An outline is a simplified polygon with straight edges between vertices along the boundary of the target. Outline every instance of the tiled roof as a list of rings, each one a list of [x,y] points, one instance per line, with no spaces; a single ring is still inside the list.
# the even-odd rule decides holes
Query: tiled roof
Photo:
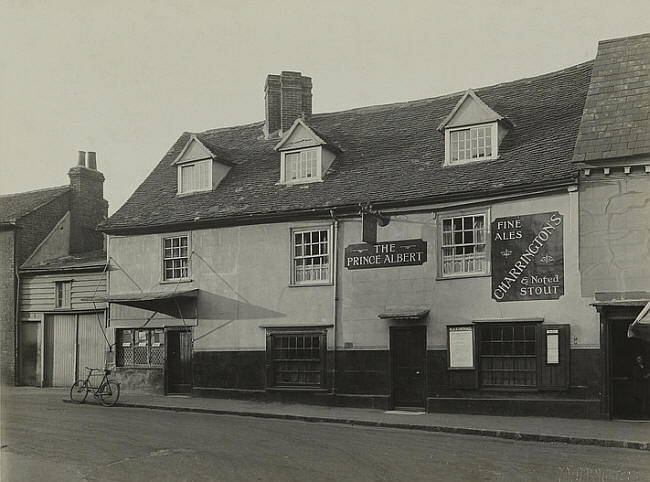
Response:
[[[650,154],[650,33],[638,36],[602,41],[599,45],[574,154],[574,161],[581,162],[646,154]]]
[[[182,197],[176,195],[177,172],[171,164],[191,134],[183,134],[126,203],[99,228],[109,232],[150,229],[163,230],[165,226],[220,221],[270,215],[372,202],[392,202],[397,203],[439,200],[462,196],[478,196],[510,189],[521,189],[572,181],[576,175],[571,160],[593,63],[587,62],[561,71],[475,90],[476,94],[490,107],[515,124],[499,147],[499,159],[443,168],[444,136],[435,129],[455,106],[463,93],[422,100],[314,115],[308,124],[341,150],[322,182],[298,185],[280,185],[280,154],[273,149],[279,139],[265,139],[262,133],[263,122],[202,132],[199,137],[226,151],[235,165],[214,191]]]
[[[98,267],[106,264],[107,255],[105,251],[99,250],[64,256],[47,260],[41,263],[28,265],[26,264],[21,267],[21,271],[46,271],[66,269],[85,268]]]
[[[0,223],[7,223],[14,222],[33,211],[37,208],[69,190],[69,186],[60,186],[57,187],[42,189],[14,194],[0,195]]]

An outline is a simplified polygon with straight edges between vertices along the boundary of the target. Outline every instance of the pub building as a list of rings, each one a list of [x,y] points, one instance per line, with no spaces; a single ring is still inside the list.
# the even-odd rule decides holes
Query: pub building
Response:
[[[111,353],[123,389],[198,396],[245,398],[379,408],[413,408],[427,411],[585,417],[610,416],[602,401],[601,329],[593,295],[581,288],[578,166],[572,161],[594,65],[592,60],[557,72],[434,98],[313,115],[311,78],[289,71],[266,77],[264,122],[181,135],[132,197],[99,228],[108,235],[109,290]]]

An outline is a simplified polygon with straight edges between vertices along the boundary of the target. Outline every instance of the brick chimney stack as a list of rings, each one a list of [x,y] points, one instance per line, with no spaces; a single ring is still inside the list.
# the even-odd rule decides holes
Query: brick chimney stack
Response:
[[[103,184],[105,179],[102,173],[97,170],[96,153],[79,151],[78,164],[70,169],[68,175],[70,179],[71,199],[70,211],[71,215],[71,227],[70,254],[99,250],[103,248],[103,234],[95,230],[96,226],[106,218],[108,213],[108,203],[103,197]]]
[[[310,77],[302,76],[300,72],[284,71],[279,75],[268,74],[265,85],[265,102],[266,120],[264,128],[265,137],[269,138],[278,130],[280,136],[289,129],[295,120],[302,117],[307,120],[312,116],[312,81]]]

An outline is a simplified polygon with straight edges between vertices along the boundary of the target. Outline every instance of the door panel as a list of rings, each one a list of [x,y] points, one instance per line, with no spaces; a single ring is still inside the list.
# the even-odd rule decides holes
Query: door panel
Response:
[[[191,356],[192,350],[192,339],[190,331],[169,331],[167,334],[167,375],[168,393],[191,393],[192,387]]]
[[[105,353],[107,346],[102,330],[104,323],[104,313],[88,313],[79,315],[78,326],[78,362],[77,364],[78,378],[86,374],[85,367],[96,368],[103,368],[105,363]]]
[[[643,405],[636,397],[632,373],[636,356],[641,355],[647,367],[650,354],[650,346],[647,341],[635,338],[627,338],[627,331],[632,319],[610,321],[611,378],[612,402],[611,414],[613,418],[636,419],[648,419],[648,413],[643,411]],[[648,397],[647,392],[643,396]]]
[[[21,322],[21,352],[20,381],[22,385],[33,386],[40,386],[40,380],[39,374],[40,370],[39,358],[38,354],[39,348],[39,342],[38,338],[41,324],[38,322]]]
[[[391,328],[390,334],[393,381],[393,401],[395,406],[424,408],[425,404],[426,356],[426,327],[422,326],[406,327],[407,328],[395,327]]]
[[[63,387],[71,386],[74,381],[75,377],[76,339],[76,315],[72,314],[59,314],[55,315],[48,315],[45,319],[46,348],[45,365],[45,382],[46,386]]]

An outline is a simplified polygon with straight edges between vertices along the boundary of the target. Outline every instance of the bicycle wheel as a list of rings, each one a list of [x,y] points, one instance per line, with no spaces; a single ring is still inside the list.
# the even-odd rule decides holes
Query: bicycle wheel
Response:
[[[85,380],[80,379],[75,382],[72,386],[70,390],[70,398],[72,402],[81,404],[85,401],[88,394],[88,388]]]
[[[119,399],[120,391],[120,385],[113,380],[109,380],[98,390],[97,396],[101,404],[101,405],[109,407],[115,405]]]

